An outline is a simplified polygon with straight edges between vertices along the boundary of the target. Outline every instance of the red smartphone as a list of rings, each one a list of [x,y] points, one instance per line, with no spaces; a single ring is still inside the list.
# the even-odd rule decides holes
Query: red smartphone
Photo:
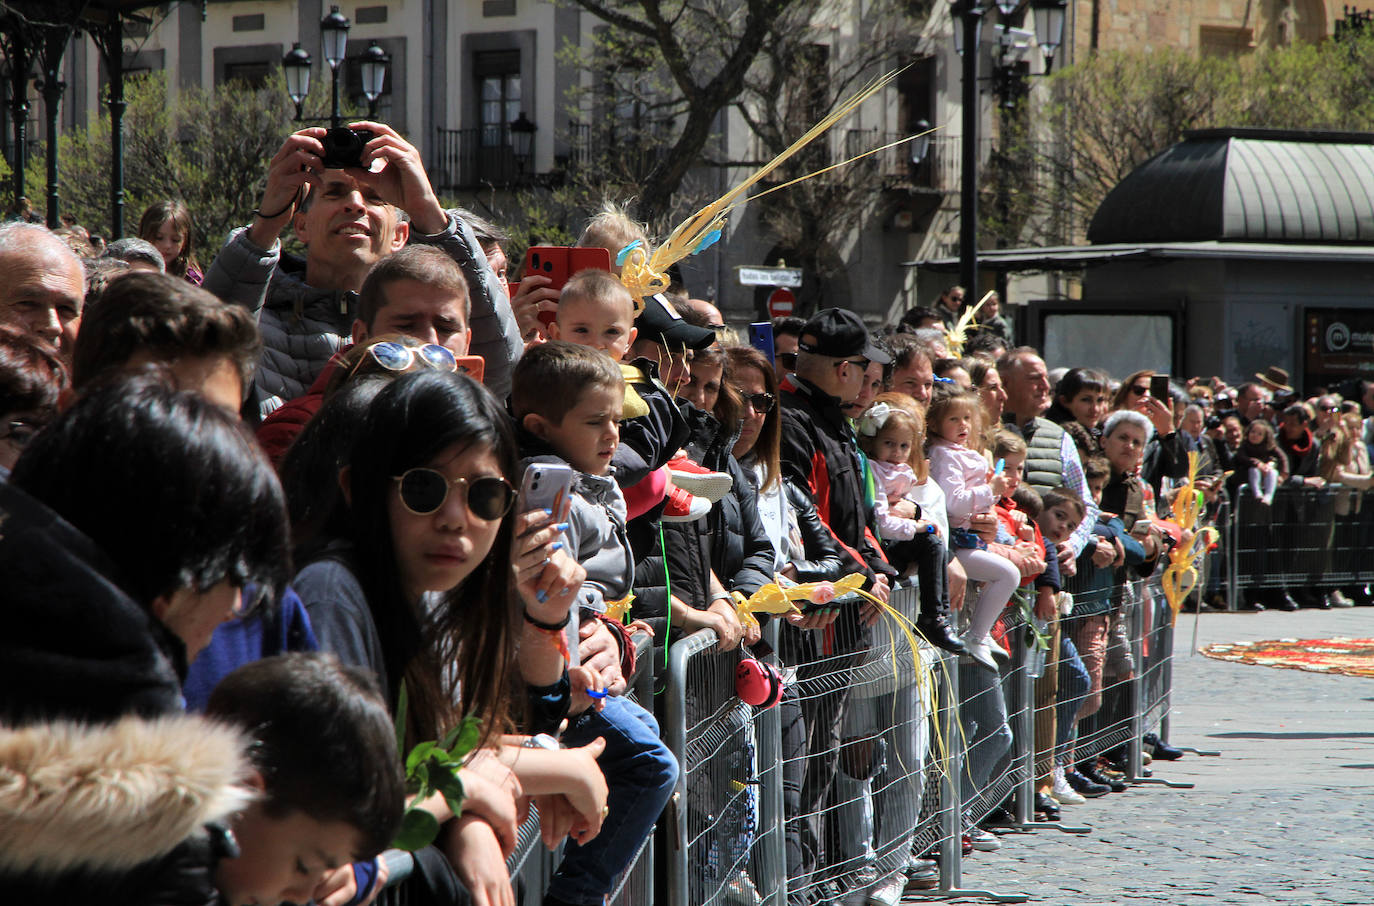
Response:
[[[484,376],[484,360],[481,356],[468,355],[456,357],[457,371],[480,383]]]
[[[612,270],[609,250],[602,248],[532,246],[527,251],[523,275],[538,274],[551,278],[550,289],[561,290],[571,276],[583,270],[591,269]],[[557,315],[553,312],[540,312],[539,319],[546,325],[552,323]]]

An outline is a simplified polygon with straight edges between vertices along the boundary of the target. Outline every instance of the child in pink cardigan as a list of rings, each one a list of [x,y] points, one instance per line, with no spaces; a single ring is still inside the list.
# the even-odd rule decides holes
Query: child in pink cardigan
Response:
[[[1005,658],[1008,653],[990,637],[990,631],[1020,582],[1020,572],[1011,561],[987,550],[986,543],[970,530],[971,516],[991,511],[995,502],[1007,490],[1007,480],[990,468],[984,456],[972,445],[977,443],[981,407],[978,397],[965,391],[938,394],[931,402],[927,413],[928,449],[931,476],[944,491],[951,534],[951,548],[970,579],[985,583],[963,640],[971,657],[990,670],[998,670],[994,656]]]

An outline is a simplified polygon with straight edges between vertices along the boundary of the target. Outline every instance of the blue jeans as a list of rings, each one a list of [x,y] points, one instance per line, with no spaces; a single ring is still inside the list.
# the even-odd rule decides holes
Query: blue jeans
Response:
[[[619,697],[608,697],[601,712],[590,710],[572,719],[561,740],[568,747],[581,747],[602,736],[607,746],[597,761],[607,781],[609,813],[598,836],[585,846],[569,841],[546,895],[568,903],[598,906],[612,889],[618,875],[632,862],[672,793],[679,775],[678,763],[661,739],[658,724],[650,713],[632,701]]]
[[[1065,632],[1060,635],[1060,649],[1056,735],[1056,764],[1064,764],[1076,729],[1078,712],[1091,686],[1091,678],[1069,634]]]

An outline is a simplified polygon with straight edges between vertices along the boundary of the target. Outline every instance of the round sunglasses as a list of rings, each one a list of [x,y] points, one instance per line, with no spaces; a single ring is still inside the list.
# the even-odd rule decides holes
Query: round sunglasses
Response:
[[[456,358],[450,349],[436,344],[427,344],[420,346],[412,346],[392,341],[383,341],[369,346],[364,357],[360,358],[353,370],[354,374],[369,358],[379,366],[391,372],[404,372],[410,369],[418,360],[435,369],[452,372],[457,370]]]
[[[466,507],[473,516],[484,521],[497,521],[504,517],[514,504],[515,490],[504,478],[487,476],[471,479],[464,478],[450,479],[438,470],[417,466],[392,479],[398,483],[402,505],[412,514],[424,516],[435,514],[445,503],[453,486],[461,486]]]

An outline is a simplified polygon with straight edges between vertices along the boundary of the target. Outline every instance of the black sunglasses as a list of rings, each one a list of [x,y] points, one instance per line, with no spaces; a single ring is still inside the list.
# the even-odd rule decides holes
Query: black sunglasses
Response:
[[[1138,396],[1142,396],[1149,392],[1149,386],[1133,385],[1129,388],[1131,393]]]
[[[487,476],[470,480],[465,478],[451,479],[435,469],[417,466],[392,479],[399,483],[401,503],[410,513],[423,516],[435,513],[444,505],[453,486],[461,486],[464,490],[466,507],[473,516],[484,521],[498,521],[508,513],[515,501],[515,490],[504,478]]]
[[[773,394],[766,392],[758,392],[760,393],[742,394],[743,400],[750,405],[755,412],[761,414],[765,414],[772,410],[775,403],[775,398]]]
[[[778,362],[782,364],[785,369],[795,369],[798,359],[798,353],[793,352],[787,353],[777,353],[776,356]]]

